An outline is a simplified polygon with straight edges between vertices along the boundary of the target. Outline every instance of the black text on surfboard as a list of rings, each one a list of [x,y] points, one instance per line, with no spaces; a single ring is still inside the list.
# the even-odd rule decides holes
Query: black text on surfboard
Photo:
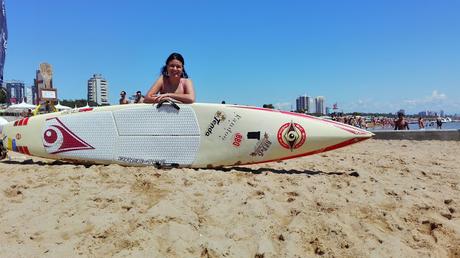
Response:
[[[217,111],[214,116],[213,119],[208,127],[207,131],[205,133],[206,136],[210,136],[212,133],[215,126],[220,124],[220,122],[225,120],[226,117],[224,113],[220,111]]]

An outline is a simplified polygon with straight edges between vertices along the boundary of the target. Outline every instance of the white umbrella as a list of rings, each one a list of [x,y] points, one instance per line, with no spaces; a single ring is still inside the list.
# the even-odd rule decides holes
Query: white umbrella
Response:
[[[6,110],[6,112],[21,112],[28,109],[35,109],[36,107],[37,106],[33,105],[23,102],[19,104],[14,104],[9,106]]]
[[[62,110],[69,110],[73,108],[70,107],[59,104],[61,103],[59,101],[58,104],[54,106],[57,110],[61,111]]]

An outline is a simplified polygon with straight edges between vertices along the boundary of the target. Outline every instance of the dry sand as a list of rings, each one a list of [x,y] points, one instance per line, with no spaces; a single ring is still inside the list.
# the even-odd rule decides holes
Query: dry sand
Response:
[[[117,166],[86,166],[58,163],[11,153],[11,160],[0,162],[0,257],[109,257],[320,257],[460,257],[460,142],[420,141],[386,141],[370,140],[344,149],[283,162],[215,170],[174,169],[164,170]]]

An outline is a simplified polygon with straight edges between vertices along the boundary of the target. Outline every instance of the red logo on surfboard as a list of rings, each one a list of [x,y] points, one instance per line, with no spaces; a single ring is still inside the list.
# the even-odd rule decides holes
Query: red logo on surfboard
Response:
[[[59,120],[59,118],[52,118],[47,121],[47,124],[44,129],[42,138],[44,147],[47,152],[51,154],[54,154],[71,151],[80,150],[94,149],[94,148],[76,135]]]
[[[277,136],[278,141],[283,148],[289,149],[292,151],[302,146],[305,142],[306,138],[306,134],[304,129],[300,124],[294,123],[291,121],[290,123],[286,123],[281,126],[278,131]]]

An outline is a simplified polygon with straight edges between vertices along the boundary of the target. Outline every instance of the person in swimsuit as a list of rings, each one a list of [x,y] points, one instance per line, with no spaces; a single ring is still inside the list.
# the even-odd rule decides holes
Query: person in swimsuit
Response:
[[[142,95],[141,91],[137,91],[135,96],[134,103],[143,103],[144,101],[144,97]]]
[[[441,117],[438,116],[436,120],[437,129],[442,129],[442,125],[443,123]]]
[[[404,114],[400,112],[398,112],[398,119],[395,120],[395,125],[394,130],[408,130],[410,129],[408,123],[404,117]]]
[[[184,58],[178,53],[172,53],[167,59],[161,71],[161,75],[160,76],[147,93],[144,99],[144,103],[157,103],[163,100],[170,100],[187,104],[192,104],[195,100],[195,94],[192,81],[189,79],[184,67]]]
[[[129,102],[126,97],[126,93],[125,91],[121,91],[120,94],[119,104],[121,105],[122,104],[129,104]]]
[[[425,127],[424,122],[422,117],[419,117],[418,121],[419,129],[424,129]]]

